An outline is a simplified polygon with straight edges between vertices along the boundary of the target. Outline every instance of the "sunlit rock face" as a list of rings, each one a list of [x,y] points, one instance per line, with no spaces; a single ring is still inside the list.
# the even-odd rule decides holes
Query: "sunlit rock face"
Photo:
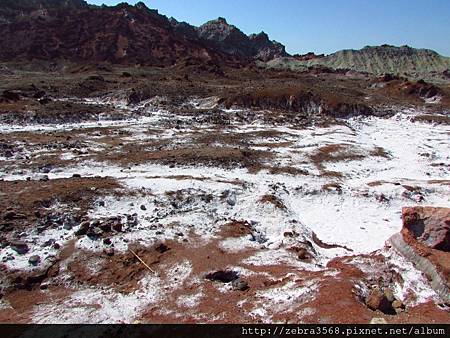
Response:
[[[268,35],[263,32],[248,36],[234,26],[229,24],[224,18],[219,18],[208,22],[198,28],[198,34],[200,38],[211,42],[224,52],[230,54],[243,57],[259,59],[265,61],[278,57],[287,56],[284,46],[275,41],[270,41]]]

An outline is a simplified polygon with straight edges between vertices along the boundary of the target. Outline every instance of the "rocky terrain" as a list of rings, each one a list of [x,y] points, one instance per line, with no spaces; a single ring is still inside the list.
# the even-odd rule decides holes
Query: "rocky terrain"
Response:
[[[400,238],[394,236],[402,230],[402,207],[427,206],[449,207],[448,99],[446,89],[422,82],[414,83],[392,77],[368,78],[338,74],[307,74],[271,72],[251,67],[238,69],[222,67],[220,77],[217,70],[179,64],[169,68],[66,65],[50,72],[31,71],[7,63],[3,67],[0,110],[1,177],[1,322],[67,323],[72,322],[306,322],[369,322],[374,318],[391,323],[448,322],[448,226],[435,225],[448,222],[448,209],[442,209],[430,232],[441,244],[426,243],[434,255],[425,255],[425,263],[406,233]],[[334,310],[344,304],[348,311],[344,313]],[[332,94],[338,82],[341,95]]]
[[[113,7],[87,5],[86,1],[78,0],[61,1],[57,0],[39,1],[27,0],[10,1],[0,3],[0,28],[3,34],[0,44],[0,60],[6,61],[25,59],[38,59],[43,60],[66,59],[77,62],[84,61],[103,61],[126,64],[170,65],[184,59],[188,62],[209,62],[219,63],[228,62],[239,63],[254,59],[266,60],[287,55],[284,46],[274,41],[270,41],[267,35],[263,33],[247,36],[234,26],[230,25],[222,18],[208,22],[200,27],[195,27],[160,15],[157,10],[151,10],[142,1],[133,6],[123,3]]]
[[[268,61],[277,57],[281,57],[288,56],[283,45],[275,41],[270,41],[268,35],[264,32],[247,36],[236,27],[230,24],[223,18],[218,18],[217,20],[213,20],[206,23],[198,28],[197,31],[198,36],[202,39],[210,42],[218,49],[225,53],[235,55],[240,57],[253,58],[264,61]]]
[[[221,18],[200,27],[202,38],[194,27],[166,18],[143,6],[92,7],[81,1],[65,1],[61,9],[52,1],[2,2],[1,12],[5,34],[0,65],[0,323],[449,323],[450,171],[450,88],[445,84],[391,74],[376,75],[317,67],[301,72],[263,67],[252,59],[266,59],[267,36],[245,37]],[[39,48],[31,48],[32,38],[13,44],[13,39],[30,32],[36,37],[51,38],[55,45],[39,39]],[[251,40],[264,51],[245,43],[249,50],[241,49],[240,42]],[[281,54],[285,49],[273,43]]]
[[[387,45],[381,46],[367,46],[360,50],[343,50],[326,56],[322,55],[317,56],[313,54],[309,54],[302,56],[279,58],[272,60],[267,63],[267,67],[298,70],[302,71],[311,67],[324,67],[336,70],[349,70],[379,75],[387,73],[418,79],[424,79],[445,82],[449,80],[450,58],[440,55],[434,51],[425,49],[417,49],[406,46],[399,47]]]

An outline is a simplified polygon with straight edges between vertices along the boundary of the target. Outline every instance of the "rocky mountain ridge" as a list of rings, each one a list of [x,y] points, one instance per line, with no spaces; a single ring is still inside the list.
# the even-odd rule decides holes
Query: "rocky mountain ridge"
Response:
[[[145,64],[152,65],[170,65],[183,58],[193,58],[205,61],[216,59],[224,60],[226,58],[199,41],[186,41],[184,37],[174,31],[168,19],[157,12],[148,8],[142,2],[134,6],[123,3],[113,7],[90,6],[85,2],[69,1],[66,6],[54,1],[43,1],[21,0],[13,6],[4,5],[0,13],[9,13],[0,25],[4,37],[0,43],[0,61],[14,61],[22,59],[54,60],[61,59],[76,62],[100,62]]]
[[[208,41],[215,45],[218,49],[226,53],[242,57],[250,57],[262,60],[270,60],[276,57],[288,56],[284,46],[276,41],[271,41],[266,33],[262,32],[258,34],[251,34],[249,37],[233,25],[231,25],[223,18],[219,17],[218,19],[210,21],[201,26],[197,29],[198,35],[202,40]]]
[[[58,10],[74,10],[87,9],[89,6],[87,2],[83,0],[3,0],[0,4],[0,22],[6,23],[10,23],[11,21],[23,19],[29,17],[36,17],[40,16],[43,17],[47,15],[51,12],[53,13]]]
[[[51,61],[64,60],[75,62],[107,62],[119,64],[134,64],[164,66],[180,63],[206,65],[217,68],[224,64],[241,64],[256,61],[264,67],[300,71],[309,71],[313,69],[327,69],[340,72],[349,70],[373,75],[388,74],[417,79],[448,81],[450,77],[450,58],[442,56],[432,50],[412,48],[408,46],[397,47],[388,45],[376,46],[367,46],[360,50],[344,50],[325,56],[311,53],[291,56],[285,51],[285,46],[273,40],[265,33],[247,35],[223,18],[212,20],[198,27],[161,15],[157,10],[149,9],[142,1],[133,6],[123,2],[115,6],[93,6],[82,0],[3,0],[0,5],[0,28],[3,34],[0,44],[0,61],[41,60]]]
[[[39,59],[46,60],[65,59],[73,61],[85,61],[121,63],[135,63],[151,65],[171,65],[183,59],[197,59],[203,62],[211,61],[217,63],[227,62],[232,59],[246,60],[256,58],[266,61],[274,57],[287,56],[284,46],[269,39],[265,33],[247,36],[234,26],[228,24],[225,19],[213,20],[198,28],[166,17],[149,8],[141,1],[134,6],[124,3],[112,7],[104,6],[93,6],[82,0],[57,1],[53,0],[25,0],[13,1],[7,0],[0,3],[0,27],[4,37],[0,43],[0,60],[7,61],[22,59]]]
[[[322,55],[307,54],[307,57],[280,58],[267,62],[268,68],[277,68],[297,70],[304,70],[316,67],[325,67],[334,70],[348,70],[377,75],[389,73],[401,76],[426,79],[433,78],[448,79],[448,74],[450,67],[450,58],[441,55],[434,51],[427,49],[419,49],[408,46],[399,46],[384,45],[380,46],[367,46],[359,50],[343,50],[326,56]]]

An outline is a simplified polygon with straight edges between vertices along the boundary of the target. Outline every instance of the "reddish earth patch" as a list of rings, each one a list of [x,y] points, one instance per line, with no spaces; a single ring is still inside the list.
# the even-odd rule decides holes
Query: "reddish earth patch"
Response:
[[[220,240],[242,237],[251,234],[251,225],[238,219],[223,226],[219,239],[209,241],[193,236],[184,236],[185,240],[166,242],[167,250],[159,246],[137,247],[133,249],[140,258],[160,275],[163,286],[164,300],[146,309],[140,317],[142,322],[178,323],[183,322],[238,322],[253,323],[257,321],[250,313],[262,300],[259,293],[289,285],[296,290],[304,289],[307,282],[313,280],[318,291],[297,300],[282,310],[267,308],[267,316],[280,322],[342,323],[369,322],[371,318],[382,316],[389,322],[449,322],[448,312],[439,309],[436,304],[428,303],[409,308],[398,316],[387,316],[368,309],[355,292],[355,283],[361,281],[375,283],[380,274],[368,275],[344,259],[332,261],[323,271],[311,272],[284,263],[255,266],[242,261],[267,249],[248,249],[232,253],[221,248]],[[112,93],[121,97],[132,88],[131,101],[163,95],[177,104],[192,95],[216,95],[222,97],[227,105],[238,103],[247,106],[276,109],[262,114],[264,122],[296,126],[305,125],[316,118],[319,126],[338,122],[330,117],[300,113],[309,103],[322,100],[340,115],[352,113],[371,91],[363,80],[339,80],[333,73],[325,77],[308,74],[273,72],[247,68],[241,69],[225,69],[227,76],[219,79],[209,74],[189,74],[190,80],[184,79],[187,67],[158,69],[144,67],[102,70],[103,81],[98,75],[99,70],[90,71],[79,69],[72,74],[62,72],[35,74],[36,81],[44,81],[53,95],[66,97],[76,93],[101,97]],[[120,164],[126,167],[138,163],[157,162],[172,165],[198,164],[225,167],[247,167],[251,173],[266,169],[271,173],[298,175],[308,173],[293,167],[271,167],[266,163],[273,158],[270,151],[255,151],[247,148],[255,138],[278,137],[277,131],[248,135],[218,133],[228,120],[208,120],[217,125],[217,134],[197,139],[195,145],[184,145],[179,149],[166,149],[171,142],[162,140],[125,144],[126,131],[119,137],[111,137],[111,129],[94,128],[82,133],[99,133],[97,141],[110,148],[99,154],[90,154],[91,158]],[[74,258],[68,265],[67,276],[74,284],[59,283],[58,278],[47,278],[48,290],[12,290],[3,296],[14,308],[0,310],[0,322],[31,322],[34,306],[41,304],[52,304],[57,307],[74,292],[73,285],[108,288],[126,294],[136,290],[141,279],[151,273],[142,262],[129,252],[110,255],[75,250],[72,242],[61,253],[59,264]],[[35,212],[57,201],[79,208],[80,217],[84,215],[95,199],[120,187],[116,180],[105,178],[74,178],[64,180],[17,182],[0,182],[0,208],[2,212],[15,211],[15,216],[1,222],[10,223],[16,228],[32,226],[38,218]],[[89,109],[83,104],[67,104],[58,102],[43,106],[30,98],[1,106],[3,118],[13,111],[23,112],[32,107],[42,121],[69,121],[97,115],[110,107],[95,107]],[[54,133],[16,133],[1,140],[8,145],[19,140],[38,146],[68,143],[67,136],[75,140],[82,140],[80,133],[63,131]],[[326,162],[362,159],[362,155],[341,145],[323,147],[312,158],[319,169],[324,169]],[[250,286],[247,291],[232,290],[231,286],[204,278],[207,274],[219,271],[234,271],[238,273],[245,268],[250,274],[240,276]],[[2,85],[7,88],[29,83],[29,73],[23,72],[14,77],[2,76]],[[192,271],[186,279],[181,280],[181,272],[171,270],[178,264],[185,261],[192,265]],[[191,308],[176,303],[181,296],[202,294]],[[282,200],[267,194],[262,201],[283,209]],[[68,165],[59,159],[45,155],[35,165],[46,163]],[[358,256],[370,266],[382,262],[380,257]],[[208,111],[201,113],[186,107],[186,114],[198,117],[215,114]],[[334,248],[339,246],[322,242],[316,235],[314,242],[322,248]],[[396,93],[388,98],[382,96],[380,103],[396,102]],[[389,156],[381,149],[375,149],[371,155],[384,157]],[[261,143],[266,147],[290,145],[287,143]],[[125,79],[119,76],[126,69],[133,74]],[[340,173],[324,172],[325,175],[340,177]],[[96,262],[95,269],[89,270],[89,262]],[[297,260],[298,251],[293,250],[292,257]],[[431,258],[436,254],[432,251],[426,251]],[[373,182],[374,187],[387,182]],[[446,184],[446,180],[436,181],[437,184]],[[214,145],[218,140],[224,147]],[[182,176],[173,179],[193,178]],[[179,281],[181,286],[172,288]],[[362,113],[369,111],[363,106]]]
[[[341,258],[330,263],[328,267],[337,269],[340,273],[335,277],[322,280],[320,289],[313,301],[306,304],[304,306],[316,310],[312,315],[303,318],[303,323],[344,324],[368,324],[373,317],[384,318],[389,324],[400,323],[450,323],[449,312],[439,309],[434,303],[430,302],[406,309],[408,311],[395,315],[386,315],[378,311],[372,311],[362,302],[358,298],[355,292],[355,283],[367,277],[362,271],[354,266],[342,262]],[[340,311],[336,309],[345,309],[345,311]]]
[[[4,211],[8,210],[12,210],[16,212],[14,219],[20,220],[15,226],[25,226],[37,220],[41,216],[36,212],[43,208],[47,208],[57,201],[61,203],[76,206],[84,212],[90,208],[95,198],[120,187],[120,186],[114,179],[108,178],[71,178],[46,181],[0,181],[0,210]],[[19,219],[16,215],[23,215]]]
[[[260,202],[263,203],[271,204],[275,207],[281,210],[286,210],[286,207],[281,199],[276,196],[266,194],[260,198]]]
[[[104,252],[98,253],[78,251],[75,257],[68,265],[68,270],[76,283],[81,284],[86,284],[90,286],[103,286],[112,288],[121,293],[127,294],[137,290],[139,281],[150,271],[130,250],[124,253],[118,253],[110,256]],[[148,248],[138,247],[131,250],[151,268],[157,269],[158,264],[163,263],[168,255],[171,255],[171,248],[162,243],[158,243]],[[92,268],[87,267],[86,264],[95,264]]]
[[[252,228],[251,224],[245,221],[233,221],[222,226],[222,230],[220,232],[221,237],[224,238],[228,238],[241,237],[247,235],[252,234]]]
[[[255,266],[241,263],[245,259],[260,251],[255,249],[245,250],[237,253],[224,251],[220,248],[219,239],[205,242],[198,238],[192,238],[187,242],[169,241],[163,244],[159,243],[150,247],[138,247],[133,249],[161,278],[165,290],[163,300],[146,309],[138,319],[143,323],[254,323],[259,320],[250,314],[264,300],[259,293],[290,285],[291,290],[302,289],[307,281],[313,281],[318,290],[310,294],[306,294],[287,306],[277,303],[280,308],[266,308],[271,320],[292,323],[368,323],[373,317],[383,317],[390,323],[438,322],[449,323],[448,312],[439,309],[435,304],[429,303],[409,308],[405,312],[395,316],[390,316],[370,310],[359,298],[355,290],[355,283],[365,280],[377,278],[366,274],[349,262],[355,257],[348,257],[331,261],[325,270],[316,272],[306,271],[284,264]],[[134,291],[140,279],[151,272],[129,252],[110,257],[101,254],[102,261],[96,273],[87,272],[83,264],[94,258],[92,253],[77,252],[76,262],[69,265],[69,273],[78,283],[110,287],[125,294]],[[13,308],[0,310],[0,322],[30,322],[33,307],[40,304],[53,304],[63,306],[61,302],[73,292],[64,285],[51,285],[47,291],[35,290],[28,291],[16,290],[5,296]],[[235,271],[237,275],[248,283],[249,289],[245,291],[234,290],[220,282],[208,280],[207,275],[218,271]],[[188,261],[192,269],[188,277],[177,281],[177,273],[171,269],[182,261]],[[369,265],[383,264],[383,256],[357,256]],[[177,302],[181,297],[198,295],[192,306]],[[240,272],[243,267],[252,273],[242,276]],[[180,283],[178,287],[173,288],[171,283]],[[335,309],[346,309],[339,312]]]
[[[350,252],[353,252],[353,250],[345,246],[335,244],[331,244],[325,243],[317,237],[317,234],[313,232],[312,235],[312,239],[314,243],[320,247],[325,249],[342,248]]]

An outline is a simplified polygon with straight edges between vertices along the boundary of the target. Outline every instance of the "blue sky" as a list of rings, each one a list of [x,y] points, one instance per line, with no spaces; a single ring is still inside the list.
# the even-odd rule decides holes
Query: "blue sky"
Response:
[[[158,9],[160,13],[198,26],[206,21],[222,16],[248,34],[264,31],[272,38],[286,45],[288,53],[305,53],[310,51],[328,54],[338,50],[351,48],[358,49],[368,45],[378,45],[386,43],[396,45],[408,45],[419,48],[429,48],[450,57],[450,0],[278,0],[144,0],[148,7]],[[113,5],[122,1],[102,0],[88,0],[88,3]],[[139,1],[127,1],[133,5]]]

